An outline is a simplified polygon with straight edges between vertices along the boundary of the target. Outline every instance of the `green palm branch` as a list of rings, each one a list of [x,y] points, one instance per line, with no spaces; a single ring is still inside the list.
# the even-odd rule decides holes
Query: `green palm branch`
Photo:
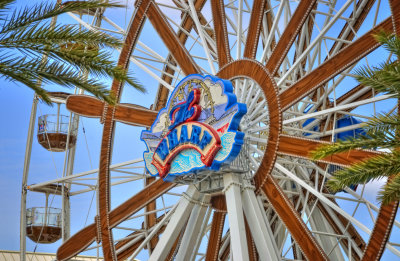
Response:
[[[400,117],[398,112],[393,113],[379,114],[364,124],[365,135],[336,142],[333,144],[320,146],[316,151],[311,153],[312,158],[316,160],[322,159],[333,154],[344,152],[356,149],[385,149],[390,151],[354,164],[347,168],[337,171],[334,175],[327,183],[329,189],[334,192],[342,190],[344,187],[356,184],[365,183],[371,180],[375,180],[387,177],[389,181],[380,192],[378,198],[383,204],[387,204],[395,200],[400,200],[400,140],[399,136],[400,124]],[[356,79],[362,84],[374,88],[377,92],[390,94],[396,97],[400,98],[400,65],[398,60],[381,64],[375,67],[363,67],[356,70]],[[374,37],[388,50],[400,58],[400,39],[396,36],[382,32]]]
[[[35,91],[46,103],[50,104],[50,100],[45,89],[39,85],[39,79],[44,83],[52,83],[68,88],[79,87],[110,103],[115,103],[115,98],[100,79],[110,77],[130,85],[142,92],[146,91],[143,87],[132,75],[112,61],[111,56],[106,50],[122,47],[121,41],[101,32],[89,30],[83,30],[77,26],[65,25],[52,25],[48,19],[65,13],[95,8],[122,7],[118,3],[94,0],[90,1],[72,1],[65,4],[60,4],[43,3],[10,12],[10,7],[16,0],[0,0],[0,76],[10,81],[22,83]],[[87,71],[92,78],[86,79],[80,74]]]

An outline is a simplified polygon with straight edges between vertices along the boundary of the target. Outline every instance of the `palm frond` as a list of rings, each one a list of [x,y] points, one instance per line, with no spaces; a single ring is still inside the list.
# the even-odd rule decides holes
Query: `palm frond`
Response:
[[[335,191],[341,190],[345,187],[355,184],[365,183],[371,180],[378,179],[384,177],[384,176],[389,177],[396,174],[400,173],[400,152],[395,152],[391,153],[387,153],[367,159],[367,160],[354,164],[347,168],[336,172],[332,179],[329,180],[327,184],[330,190]]]
[[[2,31],[4,33],[42,21],[46,19],[50,18],[69,12],[79,11],[87,9],[97,8],[116,7],[123,7],[123,5],[118,4],[114,2],[107,2],[99,0],[93,0],[89,1],[72,1],[67,4],[60,5],[56,3],[40,3],[33,6],[23,8],[19,10],[15,10],[10,17],[3,26]]]
[[[382,201],[382,204],[386,205],[393,201],[400,201],[400,176],[398,173],[397,175],[392,178],[394,179],[389,179],[387,184],[384,187],[379,193],[378,200]]]
[[[356,76],[355,78],[362,84],[366,86],[369,86],[382,93],[386,93],[394,95],[396,97],[400,97],[400,64],[396,62],[397,63],[386,63],[382,64],[377,67],[370,68],[365,66],[355,70]]]
[[[309,154],[315,160],[319,160],[331,155],[334,154],[360,148],[367,149],[386,148],[390,148],[400,146],[400,141],[394,136],[389,133],[372,132],[368,132],[367,135],[361,135],[356,138],[349,138],[345,140],[340,140],[332,144],[323,145],[319,147],[314,151]]]
[[[379,114],[370,119],[369,121],[365,123],[365,125],[364,129],[366,130],[367,134],[367,136],[369,132],[370,134],[375,132],[376,134],[377,132],[384,133],[390,133],[392,136],[400,127],[400,116],[397,112],[395,113],[387,113]]]
[[[2,21],[6,19],[8,10],[10,9],[10,5],[14,3],[17,0],[1,0],[0,3],[0,21]]]
[[[74,70],[72,66],[67,66],[59,62],[49,61],[44,62],[39,59],[28,61],[24,58],[13,58],[11,59],[3,60],[0,64],[1,73],[5,76],[16,80],[19,79],[26,79],[26,81],[20,81],[36,91],[36,85],[32,86],[32,82],[35,83],[35,79],[41,79],[45,83],[54,83],[65,87],[72,88],[77,87],[85,90],[93,94],[97,97],[106,101],[112,104],[116,102],[111,95],[110,97],[110,92],[100,81],[92,79],[85,79],[81,74],[79,70]]]
[[[43,24],[34,24],[28,27],[19,28],[12,32],[14,34],[0,34],[0,48],[11,48],[14,46],[23,47],[26,45],[43,45],[52,46],[55,48],[60,48],[67,45],[67,43],[71,45],[78,44],[85,46],[96,46],[99,48],[110,47],[112,48],[121,47],[122,43],[120,40],[101,32],[88,30],[82,30],[77,26],[67,25],[69,26],[60,25],[52,26],[48,23]]]
[[[375,39],[383,45],[385,49],[397,55],[397,57],[400,57],[400,38],[396,37],[395,36],[392,32],[388,33],[384,31],[382,31],[375,35]]]

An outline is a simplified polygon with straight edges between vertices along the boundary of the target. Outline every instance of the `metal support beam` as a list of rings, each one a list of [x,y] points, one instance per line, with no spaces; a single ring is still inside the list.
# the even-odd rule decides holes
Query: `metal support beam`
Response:
[[[180,246],[177,254],[174,260],[183,260],[181,261],[189,260],[193,253],[200,231],[208,206],[210,199],[210,195],[205,195],[200,203],[201,204],[196,204],[193,208],[190,217],[188,221],[187,227],[182,238]]]
[[[179,205],[171,218],[171,219],[157,245],[149,259],[154,261],[161,260],[166,260],[166,258],[169,253],[171,248],[182,229],[186,222],[190,214],[194,204],[191,199],[197,200],[199,197],[199,193],[194,186],[189,186],[187,191],[178,203]]]
[[[26,197],[27,191],[26,189],[29,170],[31,155],[32,146],[34,130],[36,120],[37,104],[38,100],[35,94],[33,101],[31,112],[29,125],[26,145],[25,154],[23,173],[22,184],[21,200],[20,223],[20,261],[26,261]]]
[[[242,193],[243,206],[243,210],[248,221],[248,224],[258,252],[259,256],[265,258],[266,260],[277,261],[279,260],[277,250],[273,241],[273,234],[270,234],[266,226],[261,210],[259,206],[254,192],[254,188],[246,184]]]
[[[231,244],[231,250],[232,248],[231,256],[236,260],[240,260],[244,261],[249,260],[248,248],[247,244],[245,226],[244,224],[243,207],[241,195],[241,184],[238,177],[234,174],[226,174],[223,176],[224,182],[224,191],[226,199],[228,216],[229,224],[230,228]]]

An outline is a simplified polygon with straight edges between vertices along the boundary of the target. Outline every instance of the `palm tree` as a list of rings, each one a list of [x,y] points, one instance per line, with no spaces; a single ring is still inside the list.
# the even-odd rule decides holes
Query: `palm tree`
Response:
[[[77,26],[54,24],[54,17],[65,13],[95,8],[122,7],[117,4],[98,0],[86,1],[71,1],[64,4],[56,3],[43,3],[17,10],[10,11],[11,6],[16,0],[0,0],[0,76],[10,81],[22,83],[35,91],[43,101],[50,104],[50,99],[45,89],[43,89],[40,83],[51,83],[70,88],[78,87],[87,91],[111,104],[115,102],[113,95],[100,80],[94,79],[100,77],[110,77],[125,82],[143,92],[144,88],[129,74],[111,61],[111,55],[103,49],[121,47],[122,43],[117,39],[100,32],[81,29]],[[89,78],[81,76],[83,71],[89,73]]]
[[[313,154],[314,159],[320,159],[333,154],[358,148],[369,149],[384,149],[390,152],[385,152],[379,155],[358,163],[352,165],[348,168],[336,172],[332,179],[328,181],[327,185],[330,190],[335,192],[353,184],[358,184],[387,177],[388,181],[384,188],[380,191],[378,198],[383,204],[387,204],[395,200],[400,200],[400,128],[400,113],[395,111],[394,112],[381,114],[366,122],[364,127],[365,131],[365,135],[337,142],[333,144],[320,147]],[[378,92],[390,94],[394,97],[400,98],[400,64],[398,60],[400,56],[400,38],[382,32],[376,36],[376,40],[382,44],[387,50],[397,56],[397,60],[381,64],[373,68],[363,67],[356,71],[356,79],[365,86],[370,86]]]

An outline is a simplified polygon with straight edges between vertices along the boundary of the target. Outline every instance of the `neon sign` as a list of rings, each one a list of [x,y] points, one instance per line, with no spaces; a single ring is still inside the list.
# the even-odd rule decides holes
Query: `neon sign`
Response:
[[[144,159],[146,167],[151,175],[158,175],[168,181],[172,181],[178,176],[190,173],[195,173],[205,170],[219,170],[221,165],[230,163],[238,154],[243,143],[244,134],[238,131],[240,120],[247,110],[245,105],[237,102],[231,82],[211,76],[189,75],[179,83],[172,93],[165,108],[160,111],[156,120],[150,129],[142,132],[141,138],[146,144],[148,150],[144,152]]]

